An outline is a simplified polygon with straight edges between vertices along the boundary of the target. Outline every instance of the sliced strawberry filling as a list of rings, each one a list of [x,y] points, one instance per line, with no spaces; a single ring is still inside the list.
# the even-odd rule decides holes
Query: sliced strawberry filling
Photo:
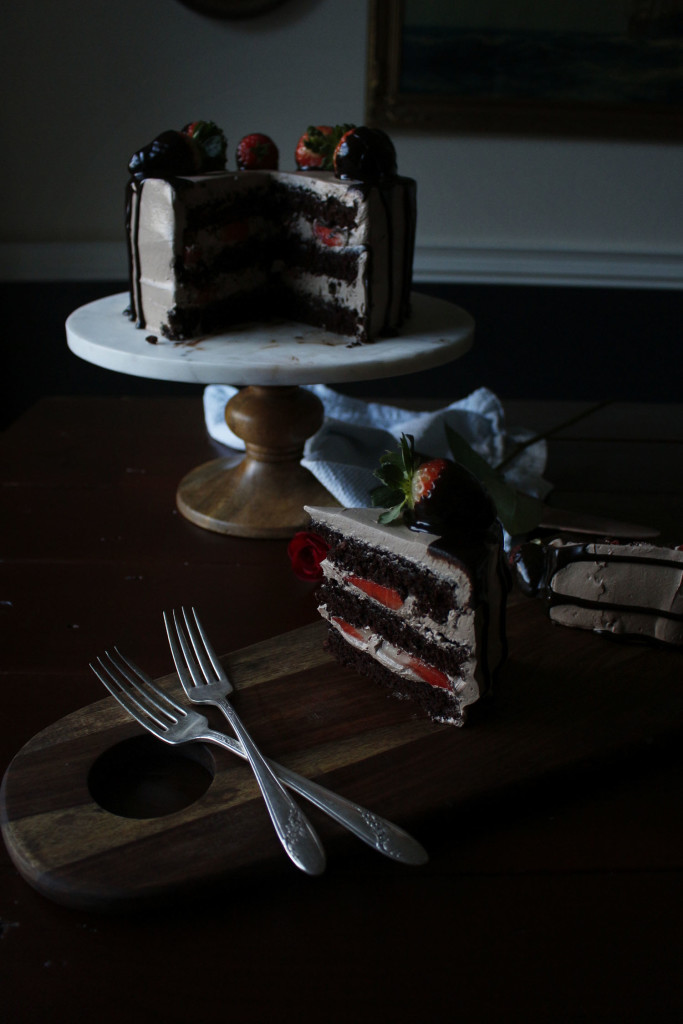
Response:
[[[416,657],[389,645],[386,654],[389,654],[388,664],[395,659],[397,669],[401,665],[411,670],[422,680],[432,686],[451,690],[451,685],[447,676],[444,672]],[[338,616],[334,616],[330,619],[340,630],[354,640],[365,642],[370,631],[366,629],[365,633]],[[393,650],[393,654],[388,653]]]
[[[323,244],[329,247],[340,247],[344,245],[345,239],[343,234],[338,228],[330,227],[316,220],[313,226],[314,232],[319,241]]]
[[[421,679],[430,685],[450,689],[449,680],[445,673],[415,657],[410,657],[407,663],[411,669],[419,675]]]
[[[350,575],[345,578],[347,582],[390,610],[399,610],[403,605],[404,601],[400,594],[395,589],[352,575]]]
[[[336,616],[331,619],[343,632],[355,639],[362,641],[364,638],[362,633],[358,629],[339,617]]]

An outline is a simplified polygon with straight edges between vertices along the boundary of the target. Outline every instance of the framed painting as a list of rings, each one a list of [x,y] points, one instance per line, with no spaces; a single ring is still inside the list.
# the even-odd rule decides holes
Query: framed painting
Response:
[[[618,138],[681,141],[683,137],[683,0],[480,0],[370,0],[370,14],[367,89],[367,122],[376,126],[413,130]]]

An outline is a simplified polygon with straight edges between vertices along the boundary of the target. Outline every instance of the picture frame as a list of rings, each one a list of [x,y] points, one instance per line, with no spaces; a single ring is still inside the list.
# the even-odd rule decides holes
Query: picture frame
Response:
[[[496,0],[483,4],[475,0],[370,0],[366,106],[366,123],[389,130],[558,137],[562,136],[679,142],[683,139],[683,0],[632,0],[596,0],[575,4],[531,4],[518,0]]]

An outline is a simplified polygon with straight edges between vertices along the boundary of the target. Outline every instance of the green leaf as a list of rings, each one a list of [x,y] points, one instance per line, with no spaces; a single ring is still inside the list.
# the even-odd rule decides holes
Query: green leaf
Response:
[[[399,504],[382,512],[378,518],[378,522],[385,524],[397,520],[402,513],[403,509],[403,503]]]
[[[445,428],[449,446],[454,459],[475,475],[488,492],[496,507],[498,515],[506,530],[512,535],[522,534],[532,531],[541,520],[543,503],[540,499],[519,492],[505,481],[504,477],[470,446],[462,436],[446,423]]]
[[[334,170],[333,159],[334,152],[342,136],[356,126],[351,124],[334,125],[330,134],[322,133],[317,126],[310,125],[307,130],[307,139],[306,146],[310,152],[320,155],[324,158],[323,170]]]
[[[411,505],[412,501],[411,493],[412,477],[416,463],[414,452],[414,438],[410,435],[402,435],[400,440],[399,449],[385,452],[380,458],[380,467],[374,471],[374,476],[381,481],[382,486],[375,489],[371,496],[373,504],[377,506],[382,505],[386,507],[395,506],[398,511],[390,519],[395,519],[400,511],[406,504]]]
[[[400,489],[384,485],[380,485],[372,490],[371,495],[372,504],[375,506],[389,507],[404,501],[405,497]]]
[[[401,467],[387,462],[382,466],[381,471],[375,472],[375,476],[387,485],[400,489],[404,478],[404,474]]]

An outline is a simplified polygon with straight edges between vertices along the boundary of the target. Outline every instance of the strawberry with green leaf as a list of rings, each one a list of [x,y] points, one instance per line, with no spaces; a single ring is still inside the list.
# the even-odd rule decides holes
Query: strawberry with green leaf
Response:
[[[355,127],[350,124],[333,126],[326,125],[310,126],[298,141],[295,152],[296,165],[299,170],[317,170],[334,171],[334,153],[342,137]]]
[[[277,170],[279,157],[278,150],[275,144],[270,137],[262,133],[251,133],[240,140],[236,152],[236,159],[238,170]]]
[[[401,518],[413,529],[437,533],[456,531],[478,534],[486,531],[496,519],[496,508],[488,494],[473,474],[463,466],[448,459],[439,458],[431,459],[420,456],[415,452],[413,435],[402,435],[398,451],[385,453],[380,460],[380,467],[375,473],[381,484],[373,490],[371,498],[374,505],[384,507],[385,511],[380,514],[379,522],[389,523]]]
[[[222,170],[226,167],[227,140],[223,131],[212,121],[198,120],[188,123],[183,127],[182,132],[199,148],[202,159],[201,172]]]

